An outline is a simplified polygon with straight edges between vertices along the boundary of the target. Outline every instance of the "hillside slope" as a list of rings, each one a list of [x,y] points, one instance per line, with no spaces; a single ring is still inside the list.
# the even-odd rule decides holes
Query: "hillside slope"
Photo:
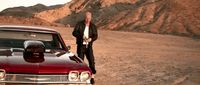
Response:
[[[35,25],[50,26],[65,26],[57,23],[51,22],[50,22],[41,18],[37,17],[35,17],[35,14],[43,11],[55,9],[60,8],[64,5],[47,6],[46,6],[42,4],[36,4],[36,5],[28,7],[24,7],[22,6],[18,7],[8,8],[0,12],[0,24],[18,24],[31,25]]]
[[[72,12],[73,13],[69,15],[62,19],[55,21],[64,24],[69,24],[72,26],[74,26],[76,22],[82,20],[84,12],[88,11],[88,10],[93,12],[94,18],[93,22],[94,21],[100,29],[116,30],[129,31],[150,32],[155,33],[170,34],[174,34],[190,36],[200,36],[200,1],[198,0],[189,0],[191,1],[185,0],[73,0],[74,4],[70,5]]]
[[[85,11],[89,11],[93,12],[93,22],[97,25],[99,29],[112,30],[126,31],[147,32],[162,34],[171,34],[189,36],[196,37],[200,37],[200,0],[73,0],[70,2],[63,5],[47,7],[40,4],[30,7],[26,8],[22,7],[8,9],[0,13],[0,14],[7,15],[25,17],[29,18],[31,17],[39,19],[44,20],[50,23],[57,23],[73,27],[78,21],[83,20]]]
[[[29,18],[25,17],[27,18],[23,17],[9,16],[0,16],[0,24],[11,24],[26,25],[31,25],[46,26],[53,26],[57,27],[58,26],[63,27],[63,25],[55,23],[51,23],[46,21],[39,18]]]
[[[46,6],[42,4],[36,4],[36,5],[28,7],[21,6],[19,7],[8,8],[0,12],[0,15],[3,16],[9,16],[24,17],[29,17],[27,18],[32,17],[34,16],[34,13],[36,13],[48,10],[59,8],[63,6],[63,5],[48,6]]]

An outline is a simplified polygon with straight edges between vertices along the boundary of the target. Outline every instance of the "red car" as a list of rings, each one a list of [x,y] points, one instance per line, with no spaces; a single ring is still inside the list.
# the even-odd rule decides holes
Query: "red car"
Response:
[[[41,27],[26,26],[10,25],[0,25],[0,85],[9,84],[15,84],[13,85],[20,84],[18,85],[27,84],[25,85],[30,84],[30,85],[37,84],[37,85],[44,84],[54,84],[69,85],[74,84],[79,85],[84,84],[90,84],[90,81],[92,73],[89,67],[79,58],[69,51],[70,46],[66,46],[60,34],[56,31],[55,30]]]

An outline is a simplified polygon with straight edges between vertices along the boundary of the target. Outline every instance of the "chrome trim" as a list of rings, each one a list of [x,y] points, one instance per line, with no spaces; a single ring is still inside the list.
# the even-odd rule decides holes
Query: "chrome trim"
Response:
[[[91,75],[89,71],[83,71],[82,73],[81,71],[80,78],[81,81],[86,81],[91,78]],[[82,80],[82,76],[85,72],[86,73],[88,74],[88,78],[86,80]]]
[[[28,78],[24,78],[26,79],[34,81],[41,81],[50,80],[50,78],[36,78],[26,77]]]
[[[86,81],[79,81],[81,80],[75,81],[69,81],[68,79],[68,75],[45,75],[29,74],[6,74],[6,78],[3,79],[5,80],[0,80],[0,83],[15,83],[30,84],[38,83],[45,84],[45,83],[52,84],[90,84]]]
[[[72,80],[69,76],[68,79],[70,81],[78,81],[79,80],[79,76],[80,76],[78,71],[70,71],[68,76],[72,74],[73,73],[77,73],[78,75],[76,79],[74,80]]]

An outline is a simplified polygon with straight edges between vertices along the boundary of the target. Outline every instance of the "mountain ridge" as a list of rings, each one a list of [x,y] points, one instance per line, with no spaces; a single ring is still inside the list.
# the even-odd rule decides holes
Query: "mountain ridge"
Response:
[[[110,30],[125,31],[146,32],[162,34],[166,34],[181,35],[195,37],[200,37],[200,1],[198,0],[189,0],[191,1],[183,0],[73,0],[70,2],[51,9],[46,9],[32,13],[32,16],[23,15],[21,16],[33,17],[41,19],[47,21],[51,23],[57,23],[73,27],[78,21],[83,20],[84,16],[85,11],[91,11],[93,14],[93,22],[97,25],[98,29]]]

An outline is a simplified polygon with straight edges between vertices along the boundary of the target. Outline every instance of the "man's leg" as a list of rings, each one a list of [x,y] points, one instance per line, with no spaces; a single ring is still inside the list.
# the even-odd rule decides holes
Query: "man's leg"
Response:
[[[94,58],[92,46],[88,46],[88,47],[86,51],[86,57],[89,63],[89,66],[92,71],[93,74],[96,74],[95,63],[95,58]]]
[[[96,73],[95,64],[95,59],[94,58],[92,46],[88,46],[87,50],[86,51],[86,57],[89,63],[89,66],[92,71],[93,74],[91,80],[90,79],[91,84],[94,84],[95,82],[94,77]]]
[[[77,45],[77,51],[78,57],[82,59],[83,60],[84,60],[84,56],[85,50],[83,45]]]

